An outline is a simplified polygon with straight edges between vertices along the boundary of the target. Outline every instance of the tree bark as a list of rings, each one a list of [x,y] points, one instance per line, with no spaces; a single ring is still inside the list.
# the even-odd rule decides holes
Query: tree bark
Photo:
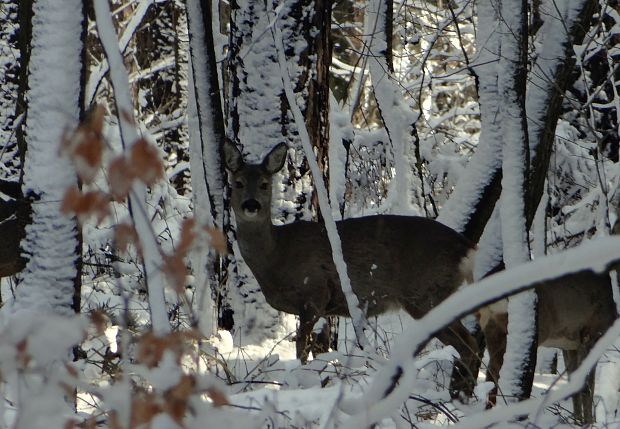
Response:
[[[564,95],[570,83],[570,74],[575,65],[572,46],[582,44],[597,4],[594,0],[584,0],[572,5],[574,12],[564,20],[554,17],[548,19],[556,20],[566,34],[565,42],[558,46],[549,46],[548,50],[557,61],[553,66],[537,73],[541,82],[545,83],[543,90],[537,92],[548,100],[536,101],[537,105],[545,108],[540,112],[534,112],[532,108],[532,89],[539,85],[531,83],[528,87],[526,98],[526,109],[528,113],[528,127],[530,151],[530,163],[526,212],[527,227],[530,228],[539,202],[542,196],[544,182],[549,166],[549,161],[556,128]],[[480,144],[477,152],[473,157],[462,181],[442,210],[438,219],[462,233],[474,242],[478,241],[501,193],[502,172],[499,164],[487,161],[494,158],[492,153],[487,157],[488,148]],[[558,38],[551,38],[549,45],[553,44]],[[530,72],[530,79],[535,78],[535,74]],[[485,104],[481,98],[481,110]],[[481,87],[478,94],[482,94]]]
[[[25,155],[23,192],[28,202],[32,204],[32,221],[21,244],[22,253],[26,255],[27,262],[20,276],[16,296],[15,311],[33,311],[37,309],[67,315],[73,314],[80,301],[75,297],[79,292],[79,233],[76,219],[67,217],[60,213],[60,203],[67,188],[77,184],[76,175],[68,159],[60,155],[59,147],[66,126],[76,126],[80,115],[80,103],[83,43],[81,37],[83,33],[84,19],[81,0],[65,0],[62,5],[47,0],[38,0],[33,3],[31,53],[28,65],[28,116],[25,135],[28,142],[28,149]],[[50,69],[62,71],[62,80],[49,73]],[[54,83],[50,85],[50,78],[54,78]]]
[[[190,155],[194,209],[194,216],[202,223],[213,225],[222,230],[227,209],[224,198],[224,173],[220,156],[220,148],[225,138],[225,130],[220,88],[217,69],[216,54],[213,33],[213,18],[212,1],[188,0],[186,8],[189,28],[191,69],[189,113]],[[211,321],[215,318],[216,307],[211,297],[218,295],[227,262],[222,260],[213,252],[202,255],[195,255],[194,266],[197,292],[201,298],[197,300],[201,317],[202,332],[213,333],[216,327]]]
[[[1,87],[4,89],[0,106],[0,122],[3,127],[0,131],[0,143],[3,147],[3,162],[8,169],[14,169],[18,181],[0,180],[0,193],[11,199],[0,198],[0,237],[3,237],[3,245],[0,249],[0,277],[15,275],[23,269],[26,261],[20,254],[20,242],[24,238],[26,225],[30,223],[30,203],[24,200],[21,188],[21,184],[26,143],[24,132],[26,113],[26,93],[28,86],[28,64],[30,56],[30,49],[32,6],[32,0],[20,0],[12,3],[8,2],[2,5],[2,35],[7,37],[1,42],[7,44],[6,49],[15,51],[17,60],[14,64],[6,64]],[[17,146],[16,160],[10,160],[12,144]],[[12,161],[16,165],[10,165]]]
[[[530,162],[529,181],[526,205],[527,227],[531,227],[538,205],[542,197],[558,121],[565,93],[571,83],[571,74],[575,65],[574,51],[573,46],[581,44],[587,32],[594,13],[597,9],[598,2],[594,0],[581,0],[573,4],[567,3],[566,7],[570,8],[571,12],[564,11],[564,16],[554,16],[547,18],[552,25],[547,26],[548,31],[565,33],[565,38],[558,43],[557,38],[550,37],[533,67],[533,72],[530,73],[532,81],[528,87],[526,105],[528,116],[528,127],[530,150]]]
[[[325,174],[324,179],[328,179],[326,171],[329,135],[329,87],[328,82],[331,51],[329,36],[331,29],[331,4],[327,1],[288,0],[277,5],[252,2],[231,2],[231,29],[228,59],[228,86],[227,96],[228,138],[243,145],[245,156],[249,162],[254,162],[275,145],[283,141],[296,150],[284,171],[286,188],[280,197],[295,200],[294,210],[281,209],[274,213],[275,217],[286,222],[312,216],[313,206],[316,216],[320,217],[313,191],[303,179],[309,172],[308,163],[304,161],[299,132],[283,89],[281,76],[285,75],[292,82],[296,102],[304,117],[304,123],[322,170]],[[235,309],[235,314],[243,314],[246,308],[264,309],[262,320],[271,319],[271,327],[265,327],[274,333],[283,322],[266,303],[259,290],[251,289],[241,280],[241,288],[236,287],[247,304],[244,309]],[[274,38],[276,33],[282,34],[286,67],[280,67]]]
[[[501,0],[500,49],[498,88],[500,107],[500,127],[503,138],[502,157],[502,193],[500,199],[500,213],[504,260],[507,268],[513,268],[530,261],[530,254],[526,216],[526,200],[529,157],[528,148],[527,118],[525,108],[525,97],[527,78],[527,0]],[[530,397],[536,361],[537,339],[537,294],[532,290],[510,298],[508,309],[508,333],[506,353],[500,375],[500,390],[505,396],[522,400]]]

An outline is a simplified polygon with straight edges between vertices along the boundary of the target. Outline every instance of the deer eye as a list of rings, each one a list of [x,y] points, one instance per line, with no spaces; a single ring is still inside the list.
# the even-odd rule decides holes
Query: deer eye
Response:
[[[244,184],[240,181],[235,181],[234,186],[235,184],[235,188],[240,189],[244,187]]]
[[[260,185],[260,189],[263,190],[267,190],[268,188],[268,184],[269,186],[268,182],[264,182]]]

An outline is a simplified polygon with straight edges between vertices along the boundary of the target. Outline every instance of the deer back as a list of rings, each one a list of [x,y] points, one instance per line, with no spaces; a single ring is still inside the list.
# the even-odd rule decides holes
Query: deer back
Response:
[[[603,334],[613,323],[617,315],[608,273],[599,274],[588,271],[584,271],[555,279],[537,288],[539,304],[538,320],[539,328],[539,344],[549,347],[556,347],[566,350],[574,350],[585,344],[591,344]]]

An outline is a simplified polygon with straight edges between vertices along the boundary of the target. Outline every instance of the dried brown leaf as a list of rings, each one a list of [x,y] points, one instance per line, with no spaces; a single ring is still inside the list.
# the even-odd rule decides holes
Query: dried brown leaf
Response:
[[[144,393],[136,398],[132,399],[131,409],[130,428],[136,428],[141,427],[151,422],[154,417],[162,412],[162,407],[157,402],[155,395],[151,393]]]
[[[118,420],[118,416],[116,411],[112,410],[109,414],[109,419],[108,417],[109,424],[111,429],[122,429],[122,427]]]
[[[65,369],[67,370],[68,374],[75,378],[79,377],[78,376],[78,371],[71,365],[67,363],[65,363]]]
[[[120,202],[126,199],[131,189],[135,177],[130,164],[124,156],[118,156],[109,163],[108,168],[108,180],[110,188],[110,191],[115,201]]]
[[[183,221],[181,229],[180,241],[175,250],[177,254],[179,254],[186,257],[188,253],[196,239],[197,235],[195,231],[196,221],[192,218],[188,218]]]
[[[107,326],[107,317],[105,313],[101,310],[94,310],[90,312],[89,317],[98,334],[103,335]]]
[[[202,338],[199,332],[193,331],[172,332],[164,336],[158,336],[150,332],[144,334],[138,342],[136,357],[138,361],[150,368],[157,366],[166,350],[172,351],[177,359],[177,363],[179,362],[188,342]]]
[[[76,187],[72,187],[66,190],[60,209],[61,213],[67,216],[75,215],[76,209],[80,203],[81,196],[81,192],[77,186]]]
[[[17,361],[19,362],[21,368],[26,368],[31,360],[31,357],[28,352],[28,346],[27,339],[25,339],[16,344],[17,357]]]
[[[66,421],[63,426],[64,429],[75,429],[79,427],[79,422],[73,419],[70,419]]]
[[[144,139],[140,139],[132,145],[130,158],[135,177],[142,181],[145,185],[150,186],[160,179],[164,177],[164,168],[163,163],[159,156],[157,148],[149,143]]]
[[[210,244],[219,254],[224,255],[228,254],[227,245],[227,241],[226,237],[220,230],[210,227],[204,227],[205,232],[209,235],[210,240]]]
[[[76,187],[68,188],[61,204],[61,213],[68,215],[76,215],[80,221],[83,221],[91,216],[95,216],[99,224],[109,213],[109,197],[104,193],[97,191],[83,193]]]
[[[138,235],[134,227],[128,224],[123,224],[115,225],[114,234],[114,239],[115,247],[121,252],[126,252],[130,244],[135,247],[140,256],[142,252]]]
[[[88,114],[86,119],[89,125],[91,131],[100,135],[102,134],[104,121],[106,112],[106,110],[104,106],[98,103],[95,107],[90,110]]]
[[[92,183],[96,176],[100,168],[103,155],[104,144],[100,136],[90,133],[85,135],[83,140],[78,144],[73,152],[73,159],[78,175],[83,182],[87,184]]]
[[[94,417],[89,417],[88,419],[84,421],[82,425],[82,429],[96,429],[97,427],[97,419]],[[112,424],[109,426],[113,429],[115,429],[114,425]]]
[[[163,255],[163,271],[168,278],[172,286],[177,293],[183,293],[185,286],[185,282],[187,274],[187,268],[182,255]]]
[[[178,384],[166,391],[164,395],[165,402],[164,411],[171,416],[171,418],[180,425],[182,425],[182,421],[188,407],[188,401],[194,390],[196,385],[195,378],[190,375],[183,375]]]
[[[212,401],[214,405],[214,406],[218,407],[226,405],[229,405],[230,403],[226,395],[222,392],[214,387],[211,387],[207,389],[207,393],[209,397]]]
[[[61,142],[61,150],[69,155],[73,161],[78,175],[83,182],[87,184],[92,182],[96,176],[101,165],[102,156],[105,145],[102,132],[105,114],[105,109],[101,106],[97,106],[88,112],[85,118],[73,132],[64,131]]]

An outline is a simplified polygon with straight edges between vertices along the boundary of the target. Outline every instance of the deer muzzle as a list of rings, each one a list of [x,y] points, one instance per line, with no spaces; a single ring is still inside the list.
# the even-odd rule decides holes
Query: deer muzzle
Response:
[[[254,199],[251,199],[244,201],[241,206],[242,209],[244,213],[247,217],[253,217],[257,215],[261,208],[261,204],[258,201]]]

